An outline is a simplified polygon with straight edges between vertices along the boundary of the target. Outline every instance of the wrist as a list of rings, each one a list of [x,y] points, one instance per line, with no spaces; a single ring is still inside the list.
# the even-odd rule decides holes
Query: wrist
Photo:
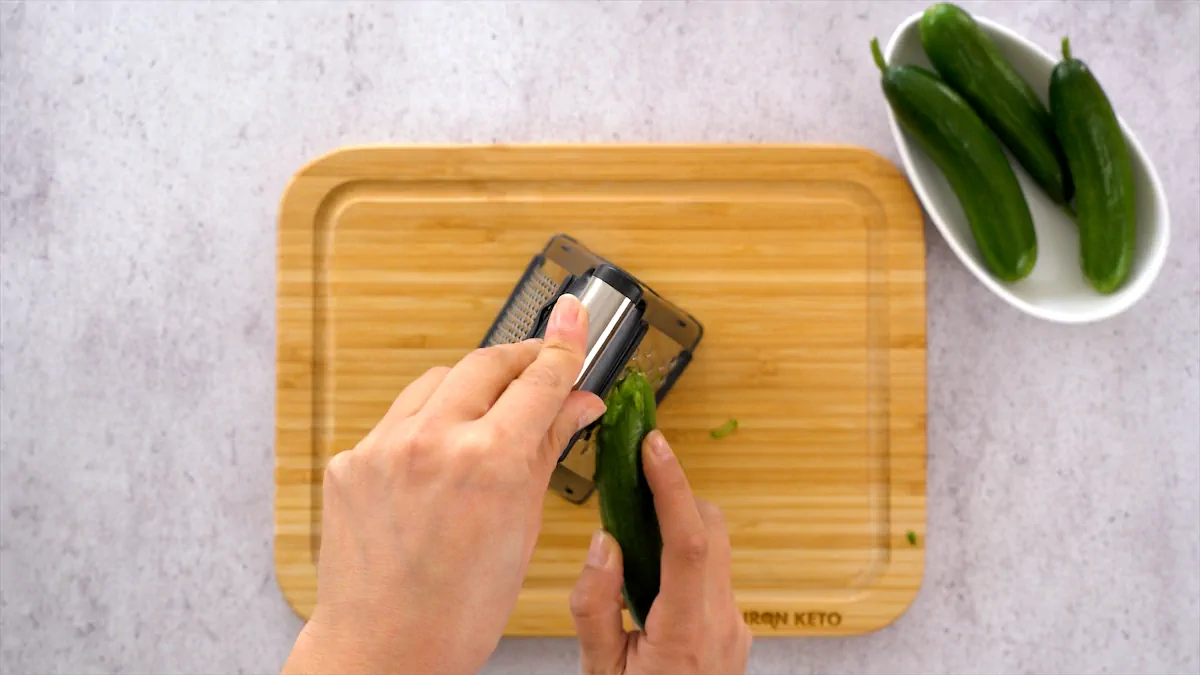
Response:
[[[323,612],[318,608],[300,633],[281,675],[294,675],[324,673],[352,674],[407,673],[444,674],[473,672],[483,664],[467,664],[463,650],[445,642],[443,635],[429,635],[416,633],[402,621],[380,620],[377,616],[366,622],[345,620],[358,614],[350,613],[349,617],[331,616],[332,612]]]
[[[383,668],[373,665],[375,656],[362,648],[358,639],[347,639],[340,636],[329,626],[321,622],[315,615],[301,629],[280,675],[315,675],[319,673],[345,673],[349,675],[354,673],[385,672]]]

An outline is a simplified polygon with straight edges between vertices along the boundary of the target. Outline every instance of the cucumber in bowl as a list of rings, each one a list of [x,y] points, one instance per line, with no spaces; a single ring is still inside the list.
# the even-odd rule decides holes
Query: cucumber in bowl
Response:
[[[881,86],[891,108],[900,124],[934,162],[946,178],[963,208],[976,244],[990,273],[1005,281],[1012,282],[1025,278],[1033,269],[1038,257],[1037,239],[1030,211],[1019,183],[998,139],[965,100],[935,74],[916,65],[888,66],[877,41],[873,39],[870,47],[882,75]]]
[[[1102,87],[1085,63],[1072,57],[1068,39],[1064,38],[1062,44],[1063,59],[1055,68],[1051,76],[1050,95],[1054,121],[1072,172],[1079,177],[1076,199],[1077,224],[1079,228],[1081,268],[1088,281],[1098,292],[1108,294],[1117,290],[1130,275],[1136,245],[1137,205],[1134,173],[1129,151],[1120,124]]]
[[[1029,83],[1021,76],[968,12],[950,3],[931,5],[923,14],[919,28],[921,45],[933,68],[950,87],[963,97],[1010,151],[1035,181],[1054,202],[1065,205],[1071,200],[1074,190],[1069,166],[1055,132],[1055,125],[1050,113]]]

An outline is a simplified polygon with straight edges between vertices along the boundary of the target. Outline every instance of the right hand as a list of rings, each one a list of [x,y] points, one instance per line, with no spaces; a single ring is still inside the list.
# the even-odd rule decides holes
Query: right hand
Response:
[[[599,530],[592,540],[584,569],[571,595],[571,609],[581,647],[582,672],[591,675],[611,675],[643,673],[703,673],[726,674],[745,672],[752,636],[734,600],[731,578],[731,549],[723,517],[717,506],[695,498],[683,470],[661,433],[655,430],[645,438],[642,455],[647,481],[653,493],[663,539],[661,587],[647,617],[644,631],[625,632],[622,622],[622,560],[619,546],[612,536]]]
[[[571,436],[604,413],[604,402],[593,393],[572,390],[586,353],[587,312],[576,297],[567,294],[556,302],[544,340],[477,349],[451,369],[433,369],[404,389],[375,428],[353,448],[333,456],[324,475],[322,525],[316,608],[297,640],[283,672],[358,672],[475,673],[484,665],[499,641],[516,603],[541,526],[544,500],[559,454]]]

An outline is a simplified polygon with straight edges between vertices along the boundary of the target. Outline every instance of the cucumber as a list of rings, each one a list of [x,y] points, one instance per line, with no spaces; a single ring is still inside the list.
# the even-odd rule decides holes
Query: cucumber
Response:
[[[1057,131],[1076,182],[1075,205],[1080,238],[1080,255],[1083,274],[1096,291],[1108,294],[1120,288],[1130,274],[1135,248],[1137,209],[1132,163],[1123,132],[1109,100],[1085,62],[1072,58],[1068,38],[1062,41],[1063,60],[1052,71],[1050,87],[1051,108]]]
[[[623,595],[634,622],[641,628],[659,591],[661,575],[662,540],[652,494],[646,479],[642,462],[642,441],[656,426],[655,394],[644,374],[632,372],[623,377],[611,390],[606,398],[607,408],[597,433],[596,482],[600,495],[600,514],[603,527],[620,545],[623,557],[624,575]]]
[[[1060,145],[1050,113],[1030,85],[1015,70],[1009,61],[967,12],[952,4],[940,3],[931,6],[924,12],[919,29],[922,46],[934,69],[948,85],[960,94],[1000,139],[1046,194],[1059,205],[1067,205],[1073,194],[1072,176]]]
[[[975,241],[989,271],[999,279],[1010,282],[1022,279],[1032,271],[1038,255],[1036,235],[1031,214],[1023,193],[999,141],[963,98],[931,72],[916,66],[888,67],[876,39],[870,42],[874,58],[882,73],[882,89],[900,125],[932,159],[947,179],[963,208]]]

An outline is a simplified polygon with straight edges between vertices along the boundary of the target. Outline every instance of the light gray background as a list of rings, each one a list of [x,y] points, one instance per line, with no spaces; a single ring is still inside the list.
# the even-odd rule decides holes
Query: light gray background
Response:
[[[838,142],[867,146],[898,162],[867,43],[924,5],[909,3],[641,4],[223,4],[93,3],[0,5],[0,130],[2,481],[0,496],[0,670],[7,672],[273,672],[280,666],[300,625],[276,588],[272,556],[275,231],[278,200],[289,176],[311,158],[345,144],[385,142],[662,141]],[[1037,4],[970,5],[1050,49],[1067,32],[1078,55],[1090,62],[1156,164],[1169,196],[1174,236],[1166,265],[1148,297],[1125,315],[1097,326],[1065,327],[1029,319],[990,294],[959,264],[931,227],[928,232],[929,538],[925,586],[910,611],[884,631],[853,639],[759,639],[752,653],[752,672],[1196,672],[1200,667],[1200,148],[1200,7],[1179,2]],[[572,640],[509,640],[494,655],[489,672],[570,672],[579,666]]]

